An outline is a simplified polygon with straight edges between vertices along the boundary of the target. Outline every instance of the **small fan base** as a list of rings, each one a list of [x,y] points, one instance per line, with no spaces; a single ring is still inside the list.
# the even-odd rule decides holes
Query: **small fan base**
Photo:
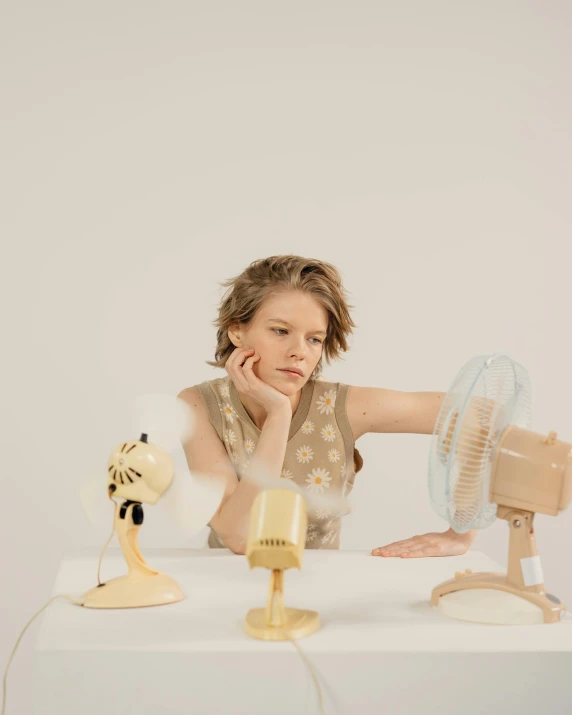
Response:
[[[115,578],[86,592],[83,597],[83,606],[89,608],[131,608],[164,605],[182,600],[184,595],[177,583],[171,577],[161,573],[151,573],[147,574],[137,573]]]
[[[457,590],[439,597],[437,609],[445,616],[459,620],[483,624],[506,625],[526,625],[545,623],[543,610],[538,606],[525,599],[508,592],[492,589],[475,589]]]
[[[244,628],[245,632],[252,637],[264,640],[280,641],[301,638],[310,635],[318,630],[320,626],[319,614],[315,611],[290,608],[285,608],[285,623],[279,627],[268,625],[266,608],[250,609],[245,619]]]

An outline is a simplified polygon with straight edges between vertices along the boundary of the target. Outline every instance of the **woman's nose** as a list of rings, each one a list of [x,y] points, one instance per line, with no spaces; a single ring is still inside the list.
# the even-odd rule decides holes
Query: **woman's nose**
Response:
[[[289,354],[291,357],[294,356],[300,358],[305,356],[307,346],[304,338],[299,339],[293,339],[289,347]]]

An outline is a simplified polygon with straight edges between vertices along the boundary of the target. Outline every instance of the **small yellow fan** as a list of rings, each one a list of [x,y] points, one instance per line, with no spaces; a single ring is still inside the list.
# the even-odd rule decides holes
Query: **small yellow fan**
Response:
[[[138,545],[138,533],[143,521],[143,504],[155,504],[169,487],[173,479],[173,462],[168,452],[157,445],[148,444],[147,434],[142,434],[140,440],[125,442],[114,449],[108,461],[108,493],[110,497],[124,499],[123,503],[115,503],[114,528],[128,568],[128,574],[101,583],[83,595],[83,606],[90,608],[122,608],[158,605],[175,602],[183,599],[183,593],[178,585],[172,578],[153,569],[145,562]]]
[[[307,529],[307,509],[305,499],[298,493],[288,489],[268,489],[259,493],[252,506],[246,554],[250,568],[263,567],[271,569],[271,575],[266,608],[251,609],[247,614],[244,626],[246,633],[255,638],[266,640],[292,640],[309,635],[320,628],[319,614],[314,611],[284,607],[284,570],[294,567],[301,569]]]
[[[91,608],[125,608],[151,606],[177,602],[184,597],[179,585],[170,577],[157,571],[149,566],[142,555],[138,543],[138,534],[143,522],[143,504],[155,505],[161,498],[174,521],[185,536],[193,535],[205,526],[218,508],[224,495],[224,480],[215,476],[189,472],[181,442],[189,434],[193,421],[189,406],[171,395],[153,394],[139,397],[132,404],[132,423],[141,433],[140,439],[123,442],[114,448],[108,460],[106,492],[101,477],[97,476],[86,481],[81,490],[81,500],[92,523],[101,525],[107,518],[110,498],[115,508],[114,527],[128,570],[127,574],[99,584],[85,593],[82,598],[83,606]]]

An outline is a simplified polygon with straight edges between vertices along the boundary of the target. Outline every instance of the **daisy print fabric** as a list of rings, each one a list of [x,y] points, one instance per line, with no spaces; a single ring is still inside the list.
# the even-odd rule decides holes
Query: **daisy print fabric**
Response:
[[[319,499],[321,495],[342,495],[342,491],[349,492],[346,483],[346,444],[353,444],[353,437],[344,430],[350,424],[345,420],[338,424],[341,409],[345,411],[345,399],[347,395],[347,387],[340,403],[340,384],[322,381],[315,381],[312,398],[298,430],[289,440],[284,464],[284,468],[295,482],[302,487],[302,491],[312,496],[317,505],[308,511],[308,526],[306,542],[306,548],[321,549],[338,549],[340,545],[341,515],[332,510],[331,502],[320,508]]]
[[[320,414],[324,414],[329,415],[333,413],[335,406],[336,399],[336,395],[335,390],[326,390],[318,399],[316,403]]]
[[[280,479],[295,483],[318,504],[308,509],[308,525],[305,548],[338,549],[340,544],[341,514],[332,509],[331,502],[322,507],[319,503],[320,496],[337,495],[347,497],[353,484],[353,454],[346,454],[349,445],[354,446],[345,411],[348,386],[319,380],[307,383],[302,390],[300,402],[293,417]],[[223,443],[239,479],[243,477],[256,453],[256,448],[261,433],[252,422],[241,404],[237,404],[238,395],[228,377],[202,383],[199,387],[207,402],[212,423]],[[222,547],[217,534],[211,529],[208,545],[214,548]]]
[[[303,424],[301,428],[302,433],[305,434],[310,434],[314,431],[315,427],[314,423],[310,420],[306,420]]]
[[[221,406],[221,411],[227,423],[233,424],[236,417],[236,413],[234,409],[231,405],[227,403],[223,403]]]

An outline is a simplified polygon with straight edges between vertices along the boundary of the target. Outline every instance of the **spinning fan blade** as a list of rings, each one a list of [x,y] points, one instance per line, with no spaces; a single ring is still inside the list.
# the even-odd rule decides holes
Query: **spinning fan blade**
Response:
[[[168,450],[176,448],[190,435],[194,425],[194,418],[191,407],[182,400],[170,394],[158,393],[139,395],[131,401],[129,408],[134,439],[138,439],[142,433],[146,434],[149,442],[152,442]]]
[[[220,476],[189,471],[184,452],[182,448],[171,452],[175,469],[175,476],[171,485],[164,495],[161,504],[165,506],[181,534],[189,538],[193,536],[209,523],[222,501],[225,491],[225,480]]]
[[[255,471],[250,472],[247,479],[263,489],[286,489],[295,491],[303,497],[310,511],[322,510],[326,510],[337,513],[341,516],[352,512],[352,504],[343,493],[337,490],[324,487],[323,491],[312,492],[289,479],[283,478],[279,480],[267,476],[265,472],[260,468]]]
[[[114,511],[113,503],[109,498],[106,490],[107,478],[105,474],[98,474],[88,477],[82,484],[79,491],[80,501],[87,516],[90,522],[100,531],[108,530],[112,522]]]

